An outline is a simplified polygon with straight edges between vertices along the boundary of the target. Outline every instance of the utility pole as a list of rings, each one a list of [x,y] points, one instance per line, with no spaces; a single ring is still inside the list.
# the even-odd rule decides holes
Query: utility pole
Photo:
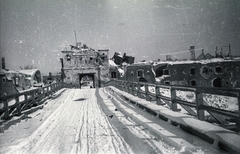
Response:
[[[74,29],[75,39],[77,45],[77,38],[76,31]]]

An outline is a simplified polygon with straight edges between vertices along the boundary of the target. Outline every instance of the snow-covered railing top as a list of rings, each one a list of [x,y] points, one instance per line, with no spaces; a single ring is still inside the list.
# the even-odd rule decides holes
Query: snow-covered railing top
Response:
[[[181,111],[182,108],[189,114],[196,117],[201,120],[216,122],[225,127],[229,127],[240,130],[240,89],[236,89],[230,88],[226,89],[222,88],[199,87],[181,86],[169,85],[155,84],[151,84],[143,82],[133,82],[114,79],[112,85],[135,96],[146,99],[147,101],[151,101],[160,105],[164,105],[173,110],[174,111]]]
[[[19,93],[2,97],[0,99],[0,116],[1,120],[4,119],[6,120],[16,115],[21,115],[23,111],[35,106],[39,105],[44,99],[45,98],[52,95],[53,93],[62,87],[62,84],[60,83],[54,83],[50,85],[44,87],[36,88]]]

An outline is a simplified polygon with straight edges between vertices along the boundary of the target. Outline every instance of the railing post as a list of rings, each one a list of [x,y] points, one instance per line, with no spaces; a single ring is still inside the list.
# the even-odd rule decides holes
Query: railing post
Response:
[[[57,84],[56,82],[53,86],[53,93],[57,92],[56,91],[56,84]]]
[[[171,109],[174,111],[179,111],[178,106],[177,108],[177,103],[175,103],[176,97],[176,93],[175,89],[171,87],[170,89],[171,91]]]
[[[4,101],[5,114],[4,112],[4,119],[8,119],[9,117],[9,108],[7,99],[2,101]]]
[[[135,95],[134,89],[135,91],[134,86],[133,80],[131,83],[131,91],[132,91],[131,93],[134,97]]]
[[[139,81],[138,83],[137,81],[137,95],[140,99],[141,98],[140,85]]]
[[[124,91],[128,93],[129,93],[130,85],[131,84],[127,81],[125,81],[125,83],[124,88],[125,86]]]
[[[37,103],[35,101],[35,92],[33,92],[32,95],[32,104],[33,104]]]
[[[116,79],[112,79],[113,85],[116,89],[117,88],[116,85],[117,80]]]
[[[19,116],[21,114],[21,110],[19,100],[19,96],[18,96],[14,99],[16,99],[16,106],[18,114]]]
[[[155,88],[156,100],[156,104],[159,105],[161,104],[161,102],[159,97],[160,93],[159,88],[156,84]]]
[[[24,99],[25,103],[26,104],[28,100],[26,92],[24,95]]]
[[[50,89],[49,91],[50,87],[49,89],[50,86],[50,84],[47,88],[47,96],[51,95],[50,94]]]
[[[133,87],[132,89],[133,83],[132,82],[128,82],[128,88],[129,94],[133,94]]]
[[[238,102],[238,110],[239,116],[236,121],[236,126],[237,128],[236,129],[239,133],[240,131],[240,93],[238,90],[238,98],[237,96]]]
[[[53,89],[54,85],[51,84],[50,89],[50,95],[52,96],[54,92],[54,87]]]
[[[149,92],[148,88],[148,84],[146,82],[145,84],[145,91],[146,101],[150,101],[150,97],[148,93]]]
[[[197,115],[199,120],[203,120],[204,122],[205,118],[204,109],[202,108],[203,102],[203,94],[198,92],[196,92],[196,102],[197,108],[196,106],[197,111]]]
[[[124,91],[124,81],[121,81],[121,90]]]
[[[130,82],[128,82],[128,93],[131,94],[132,94],[132,83]]]
[[[116,89],[117,88],[116,83],[116,79],[113,79],[113,85]]]
[[[128,88],[129,84],[128,81],[125,81],[125,86],[124,91],[127,92],[128,92]]]

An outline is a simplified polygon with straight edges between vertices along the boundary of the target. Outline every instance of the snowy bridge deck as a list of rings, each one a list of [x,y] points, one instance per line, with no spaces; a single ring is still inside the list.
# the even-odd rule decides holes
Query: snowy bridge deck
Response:
[[[183,115],[153,103],[129,94],[111,86],[106,88],[94,89],[63,89],[59,90],[43,103],[41,109],[38,106],[24,112],[24,116],[18,117],[14,116],[11,120],[1,124],[3,129],[5,124],[11,126],[0,133],[0,153],[94,153],[171,153],[188,152],[217,153],[226,152],[221,149],[231,152],[239,152],[240,139],[238,134],[220,127],[215,126],[206,122],[195,119],[191,116]],[[122,98],[126,98],[132,101],[127,101]],[[140,108],[147,110],[150,114]],[[18,120],[18,124],[13,122]],[[111,91],[114,90],[114,95]],[[205,138],[201,139],[202,135]],[[158,116],[151,116],[153,114]]]

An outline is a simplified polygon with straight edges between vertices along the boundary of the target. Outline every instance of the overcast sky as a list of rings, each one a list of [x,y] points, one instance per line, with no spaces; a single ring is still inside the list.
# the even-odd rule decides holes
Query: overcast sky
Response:
[[[216,46],[223,47],[224,51],[228,51],[227,45],[231,44],[232,52],[235,55],[240,55],[240,0],[0,0],[1,10],[1,57],[5,57],[6,61],[6,68],[13,70],[17,70],[21,66],[32,65],[40,69],[43,73],[54,72],[60,72],[60,64],[59,60],[62,56],[61,52],[66,46],[69,50],[71,45],[75,45],[74,29],[76,31],[77,37],[77,41],[80,41],[95,49],[110,49],[109,57],[113,57],[114,52],[119,52],[136,57],[135,61],[161,59],[164,60],[166,54],[187,51],[192,44],[199,52],[203,48],[205,53],[210,53],[214,55]],[[191,58],[189,53],[171,55],[173,59],[180,58]]]

